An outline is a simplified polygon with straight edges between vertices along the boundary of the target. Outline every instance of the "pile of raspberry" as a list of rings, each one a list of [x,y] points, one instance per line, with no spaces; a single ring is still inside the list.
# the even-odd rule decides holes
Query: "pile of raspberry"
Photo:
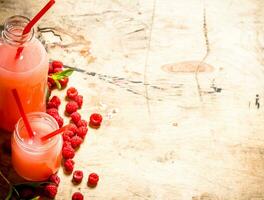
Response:
[[[63,159],[64,173],[69,174],[73,173],[72,181],[75,185],[81,183],[83,178],[83,172],[80,170],[74,170],[74,165],[75,163],[73,159],[75,155],[76,151],[81,145],[85,139],[88,131],[88,125],[92,128],[99,128],[103,119],[101,115],[97,113],[90,115],[89,123],[84,119],[82,117],[78,111],[82,107],[83,103],[83,96],[79,94],[76,88],[72,87],[67,89],[66,95],[67,103],[65,109],[65,115],[71,118],[70,122],[67,126],[67,129],[62,133],[63,141],[62,153]],[[58,111],[61,104],[61,101],[58,96],[52,96],[47,103],[47,108],[46,112],[54,118],[57,122],[60,128],[64,125],[64,120],[60,115]],[[44,189],[45,195],[50,198],[54,198],[57,193],[57,188],[60,182],[60,178],[54,173],[49,180],[51,184],[46,185]],[[49,73],[54,73],[63,70],[63,66],[62,62],[57,61],[53,61],[50,68]],[[94,188],[99,180],[99,176],[95,173],[91,173],[88,178],[87,185]],[[75,192],[72,196],[72,200],[83,200],[83,195],[79,192]],[[53,84],[52,81],[48,80],[49,87],[51,88],[50,84]],[[67,87],[68,80],[67,80],[65,85],[62,86]]]

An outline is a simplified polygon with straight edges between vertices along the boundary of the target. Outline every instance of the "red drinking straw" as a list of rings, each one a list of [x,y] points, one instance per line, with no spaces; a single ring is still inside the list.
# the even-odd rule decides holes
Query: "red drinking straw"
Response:
[[[45,141],[51,138],[52,137],[53,137],[62,132],[66,130],[68,126],[69,125],[67,125],[59,129],[57,129],[57,130],[46,135],[42,137],[41,138],[42,141]]]
[[[16,102],[19,109],[20,114],[22,118],[28,133],[29,137],[32,138],[34,137],[34,135],[31,127],[25,113],[21,102],[17,91],[16,89],[12,89],[12,92]]]
[[[50,9],[53,4],[55,4],[55,0],[51,0],[38,12],[40,13],[37,13],[33,19],[27,24],[22,33],[22,36],[29,33],[34,25],[38,22],[41,17]],[[23,51],[23,47],[19,47],[17,50],[16,57],[17,60],[19,58],[22,51]]]

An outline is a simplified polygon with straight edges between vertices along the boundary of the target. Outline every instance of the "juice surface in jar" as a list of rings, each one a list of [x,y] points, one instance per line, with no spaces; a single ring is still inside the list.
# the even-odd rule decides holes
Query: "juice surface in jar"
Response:
[[[41,42],[34,37],[34,31],[22,36],[23,29],[29,20],[27,18],[20,16],[14,16],[6,20],[0,41],[0,128],[4,129],[10,132],[14,130],[14,126],[20,116],[13,96],[11,90],[16,88],[18,92],[25,111],[26,113],[33,112],[45,112],[45,102],[47,86],[48,58],[46,51]],[[19,47],[22,47],[21,55],[17,56],[17,51]]]
[[[62,145],[62,137],[60,134],[53,137],[43,142],[40,138],[58,129],[58,125],[54,118],[47,114],[39,112],[34,113],[30,113],[26,116],[28,116],[29,122],[33,131],[34,135],[33,139],[29,138],[29,136],[22,119],[20,119],[16,125],[15,130],[13,134],[11,142],[12,154],[12,163],[14,168],[18,174],[22,177],[27,180],[34,181],[40,181],[47,180],[50,175],[57,172],[60,166],[62,157],[61,153]]]

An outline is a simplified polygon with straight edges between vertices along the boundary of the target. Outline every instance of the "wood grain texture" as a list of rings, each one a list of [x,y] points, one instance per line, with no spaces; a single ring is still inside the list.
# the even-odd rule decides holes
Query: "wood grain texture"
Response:
[[[264,99],[264,59],[264,2],[260,0],[104,0],[58,0],[56,5],[38,25],[38,36],[45,44],[51,59],[59,59],[69,66],[79,69],[71,79],[70,85],[75,85],[85,97],[85,103],[81,112],[86,118],[94,111],[102,112],[105,119],[103,126],[97,130],[90,129],[87,138],[75,157],[76,167],[85,171],[84,182],[78,186],[72,185],[70,176],[65,176],[62,170],[58,171],[62,180],[56,200],[71,200],[71,193],[79,190],[85,195],[85,199],[104,200],[142,200],[264,200],[264,115],[263,111]],[[9,16],[16,14],[31,16],[38,10],[45,1],[31,1],[1,0],[0,5],[0,23]],[[11,167],[8,154],[1,154],[1,167],[12,181],[19,181]],[[100,184],[94,189],[90,189],[86,186],[87,174],[94,171],[100,174]],[[66,91],[54,92],[63,97]],[[3,186],[0,193],[1,198],[5,191]],[[9,136],[2,134],[1,141]]]

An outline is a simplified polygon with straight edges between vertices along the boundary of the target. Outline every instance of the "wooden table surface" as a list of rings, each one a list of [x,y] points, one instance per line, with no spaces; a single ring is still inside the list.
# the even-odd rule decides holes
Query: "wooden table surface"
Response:
[[[86,99],[81,113],[87,120],[91,113],[96,111],[103,114],[104,122],[101,128],[97,130],[90,129],[87,138],[74,159],[76,163],[75,169],[80,169],[85,172],[84,181],[78,187],[71,184],[71,176],[65,176],[62,169],[58,172],[62,180],[57,197],[58,200],[70,200],[72,193],[79,190],[85,195],[85,199],[102,200],[257,200],[264,200],[264,57],[264,0],[259,0],[58,0],[55,6],[36,27],[38,37],[44,42],[51,59],[60,59],[67,65],[80,69],[72,77],[69,84],[77,87]],[[32,17],[46,1],[18,0],[0,0],[0,24],[11,15],[20,14]],[[11,181],[19,180],[11,166],[9,156],[1,153],[1,168]],[[94,189],[90,189],[85,185],[89,172],[97,172],[100,176],[100,184]],[[3,198],[6,188],[3,183],[0,196]],[[53,92],[63,97],[66,90]],[[1,142],[9,136],[5,134],[1,134]]]

